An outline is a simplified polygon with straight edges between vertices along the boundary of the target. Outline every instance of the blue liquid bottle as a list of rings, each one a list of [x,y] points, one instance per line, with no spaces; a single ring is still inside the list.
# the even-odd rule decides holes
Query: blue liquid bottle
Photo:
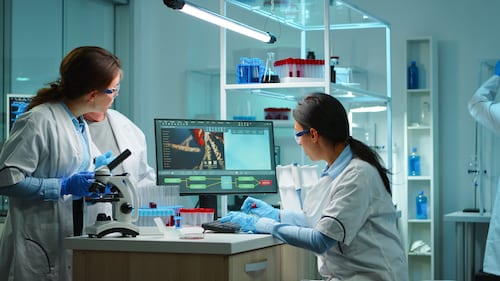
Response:
[[[408,82],[408,89],[418,89],[419,79],[418,71],[418,67],[416,65],[416,61],[412,61],[411,64],[408,69],[408,78],[407,76]]]
[[[413,147],[411,152],[409,156],[408,157],[408,175],[411,176],[419,176],[421,175],[420,164],[420,157],[417,153],[417,148],[415,147]]]
[[[427,209],[427,198],[424,194],[424,190],[420,190],[416,198],[416,218],[419,219],[426,219],[428,218]]]
[[[240,62],[237,66],[237,71],[236,76],[237,82],[238,84],[242,84],[249,83],[249,77],[251,64],[250,63],[250,59],[245,57],[240,57]]]

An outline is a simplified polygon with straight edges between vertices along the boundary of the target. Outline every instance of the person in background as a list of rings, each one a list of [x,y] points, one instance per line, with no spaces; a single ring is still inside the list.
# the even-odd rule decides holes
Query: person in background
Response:
[[[491,77],[479,87],[468,103],[468,108],[471,115],[475,120],[500,136],[500,103],[495,101],[500,85],[500,60],[495,65],[495,74]],[[483,264],[483,271],[490,274],[496,275],[500,278],[500,193],[497,189],[488,231],[484,257]]]
[[[156,185],[156,171],[147,163],[147,148],[145,135],[133,122],[124,115],[117,111],[109,108],[106,113],[102,112],[90,112],[83,115],[88,124],[93,142],[101,152],[116,156],[126,149],[131,150],[131,155],[113,170],[113,174],[121,174],[125,172],[129,174],[129,179],[136,189],[139,189]],[[90,225],[95,222],[97,214],[103,212],[111,216],[111,204],[106,204],[98,203],[100,208],[85,212],[85,224]]]
[[[326,161],[326,166],[317,184],[308,189],[304,199],[302,211],[277,210],[262,200],[249,197],[242,203],[241,212],[231,212],[219,220],[223,222],[228,221],[240,224],[242,230],[260,233],[268,233],[288,244],[313,251],[318,258],[318,272],[328,280],[392,280],[402,281],[409,280],[408,267],[405,253],[396,224],[397,219],[396,212],[392,199],[388,170],[384,168],[377,153],[363,143],[350,136],[348,117],[343,106],[335,97],[322,93],[314,93],[304,98],[293,111],[295,133],[296,141],[312,161]]]
[[[91,195],[89,189],[94,180],[92,159],[99,153],[96,147],[92,145],[91,136],[82,115],[89,112],[105,112],[113,103],[122,74],[120,60],[102,47],[84,46],[73,49],[63,58],[59,70],[60,78],[48,87],[40,89],[29,105],[28,110],[17,119],[0,154],[0,195],[9,196],[9,208],[4,232],[0,241],[0,280],[30,281],[35,280],[71,280],[71,251],[63,249],[63,239],[74,234],[72,205],[73,201]],[[95,167],[110,163],[108,158],[98,156]]]

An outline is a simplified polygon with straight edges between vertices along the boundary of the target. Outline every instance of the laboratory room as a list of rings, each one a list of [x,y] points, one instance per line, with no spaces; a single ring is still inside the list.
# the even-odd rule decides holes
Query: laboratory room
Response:
[[[0,153],[0,280],[207,280],[411,280],[500,281],[500,141],[500,114],[495,97],[500,84],[500,39],[497,22],[500,1],[434,0],[409,1],[331,0],[61,0],[57,1],[0,0],[0,62],[1,102]]]

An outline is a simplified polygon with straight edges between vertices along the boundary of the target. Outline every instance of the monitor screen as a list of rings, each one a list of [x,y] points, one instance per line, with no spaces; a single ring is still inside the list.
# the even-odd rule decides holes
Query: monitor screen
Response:
[[[278,190],[275,167],[273,125],[271,121],[200,120],[176,119],[155,119],[155,132],[157,177],[158,185],[179,186],[181,195],[226,194],[276,193]]]
[[[19,116],[20,115],[25,112],[34,95],[20,94],[11,94],[7,94],[6,110],[8,121],[6,124],[6,136],[8,137],[11,129],[14,123]]]

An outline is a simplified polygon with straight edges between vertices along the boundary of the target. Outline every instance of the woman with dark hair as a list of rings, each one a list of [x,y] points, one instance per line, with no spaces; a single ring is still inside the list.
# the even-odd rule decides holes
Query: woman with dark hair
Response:
[[[60,78],[48,87],[40,89],[28,107],[28,111],[18,117],[0,154],[0,194],[9,196],[9,208],[4,233],[0,241],[0,280],[71,280],[71,252],[63,248],[63,239],[82,229],[73,228],[72,202],[90,194],[89,189],[94,180],[92,160],[99,152],[92,142],[83,114],[97,111],[106,112],[118,94],[119,85],[122,74],[120,61],[108,51],[100,47],[86,46],[75,49],[65,56],[60,65]],[[110,162],[103,159],[105,165]]]
[[[392,201],[388,170],[384,168],[377,153],[363,143],[351,137],[347,114],[341,103],[332,96],[321,93],[314,93],[301,100],[293,111],[295,134],[297,142],[312,161],[324,160],[327,164],[318,183],[307,190],[301,211],[278,210],[261,200],[250,197],[246,199],[241,208],[243,212],[232,212],[220,220],[239,223],[243,230],[261,233],[269,233],[286,243],[313,251],[317,255],[319,273],[330,280],[409,280],[408,269],[405,253],[396,224],[396,211]]]

